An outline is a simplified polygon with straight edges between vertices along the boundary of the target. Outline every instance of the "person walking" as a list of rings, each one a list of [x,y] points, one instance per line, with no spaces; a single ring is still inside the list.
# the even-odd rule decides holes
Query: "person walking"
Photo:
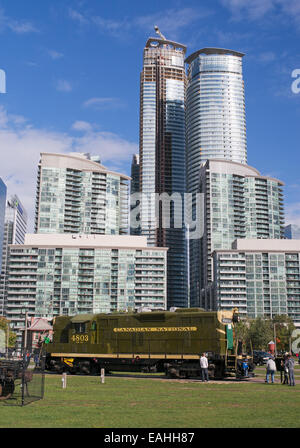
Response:
[[[207,382],[209,381],[208,374],[208,360],[205,353],[203,353],[200,359],[200,364],[202,376],[202,382],[206,381]]]
[[[276,366],[275,362],[273,358],[270,358],[267,363],[266,370],[267,368],[266,374],[266,378],[265,382],[268,383],[269,383],[269,376],[271,373],[271,382],[274,383],[274,377],[276,370]]]
[[[289,384],[289,380],[288,371],[289,373],[288,366],[288,353],[285,353],[283,364],[284,370],[284,380],[283,384],[287,384],[287,385]]]
[[[294,368],[294,360],[290,354],[288,357],[287,364],[289,379],[289,385],[291,386],[295,386]]]

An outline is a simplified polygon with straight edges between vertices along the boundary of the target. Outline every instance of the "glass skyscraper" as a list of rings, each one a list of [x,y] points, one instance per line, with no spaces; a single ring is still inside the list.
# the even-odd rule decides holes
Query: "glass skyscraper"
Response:
[[[5,218],[6,202],[6,198],[7,190],[6,186],[0,177],[0,270],[1,272],[2,260],[2,250],[4,235],[4,226]]]
[[[257,170],[247,165],[223,160],[209,160],[200,167],[199,190],[204,196],[203,236],[197,242],[196,249],[194,254],[195,258],[191,260],[191,301],[194,306],[202,306],[207,309],[215,308],[211,294],[211,285],[213,276],[211,253],[216,250],[231,248],[233,241],[238,238],[279,239],[283,237],[284,221],[282,182],[276,179],[260,175]]]
[[[92,160],[88,154],[62,154],[42,153],[38,173],[36,205],[35,233],[74,233],[97,234],[128,234],[128,183],[130,177],[110,171],[97,161]]]
[[[193,221],[205,220],[205,216],[196,216],[196,195],[200,190],[199,177],[201,165],[208,160],[217,159],[228,160],[243,164],[247,163],[246,121],[245,112],[244,84],[242,70],[242,59],[244,54],[236,51],[217,48],[203,48],[187,57],[188,70],[186,96],[186,182],[187,192],[193,195],[190,199]],[[190,290],[190,300],[191,306],[199,306],[199,285],[202,281],[199,277],[199,265],[205,266],[206,259],[199,259],[201,242],[198,238],[189,240]]]
[[[156,203],[154,195],[166,193],[169,197],[174,193],[179,194],[182,201],[185,190],[185,93],[186,77],[184,63],[186,49],[184,45],[162,38],[149,38],[144,49],[143,67],[140,84],[140,175],[141,211],[140,215],[142,235],[147,236],[149,245],[155,245],[161,247],[168,247],[168,306],[187,306],[187,291],[186,287],[187,277],[186,243],[184,223],[178,228],[174,225],[175,213],[173,203],[170,204],[170,226],[164,225],[163,220],[163,211],[166,211],[165,202]]]
[[[27,230],[27,213],[25,209],[17,196],[13,195],[7,202],[6,206],[5,219],[4,232],[2,256],[2,267],[0,277],[0,315],[6,315],[7,286],[8,278],[9,252],[9,245],[14,244],[24,244],[25,235]]]
[[[199,168],[201,163],[209,159],[225,159],[247,164],[246,124],[245,111],[244,84],[242,70],[242,58],[244,54],[236,51],[214,48],[205,48],[195,52],[186,59],[188,66],[188,75],[186,101],[187,161],[187,186],[189,192],[197,192]]]

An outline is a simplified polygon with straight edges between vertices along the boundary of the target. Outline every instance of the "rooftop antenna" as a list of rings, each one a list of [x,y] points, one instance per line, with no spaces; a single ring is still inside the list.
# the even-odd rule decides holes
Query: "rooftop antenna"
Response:
[[[165,36],[161,33],[157,25],[154,26],[155,32],[162,38],[160,39],[167,40]]]

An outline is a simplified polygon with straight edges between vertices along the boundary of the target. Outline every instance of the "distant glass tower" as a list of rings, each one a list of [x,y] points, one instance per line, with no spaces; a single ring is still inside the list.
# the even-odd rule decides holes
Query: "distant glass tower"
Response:
[[[300,226],[294,224],[290,224],[284,227],[284,237],[287,239],[300,239]]]
[[[139,154],[134,154],[132,159],[131,170],[130,194],[132,198],[130,205],[130,209],[131,211],[137,207],[140,203],[140,201],[135,201],[134,199],[134,195],[139,193],[140,191],[140,171]],[[137,214],[136,218],[134,215],[133,219],[136,219],[136,222],[134,226],[131,225],[130,229],[130,233],[133,235],[138,235],[141,233],[140,224],[140,213],[137,213]]]
[[[0,179],[0,270],[1,272],[2,260],[2,249],[4,234],[5,211],[6,205],[6,200],[7,188],[1,178]]]
[[[244,84],[242,72],[242,59],[244,54],[236,51],[214,48],[204,48],[195,52],[186,59],[188,67],[186,98],[186,178],[187,192],[192,194],[192,221],[205,219],[201,216],[196,216],[196,193],[199,193],[199,177],[201,164],[212,159],[223,159],[243,164],[247,163],[246,121],[245,114]],[[205,264],[204,260],[199,259],[200,248],[199,238],[189,240],[190,292],[191,290],[190,304],[197,307],[199,296],[195,294],[200,280],[198,270],[200,264]]]
[[[129,177],[109,170],[99,163],[99,158],[94,157],[93,161],[88,154],[64,154],[42,153],[38,173],[36,205],[35,233],[73,233],[96,234],[128,234],[128,185]]]
[[[2,256],[2,267],[0,277],[0,315],[6,315],[7,288],[9,256],[9,245],[14,244],[24,244],[25,236],[27,229],[27,213],[18,197],[14,194],[7,202],[6,206],[5,219],[4,232]]]
[[[161,247],[168,247],[168,270],[167,274],[168,296],[168,307],[173,306],[183,307],[187,306],[187,264],[185,230],[183,220],[181,229],[174,225],[175,213],[173,203],[170,204],[170,224],[169,228],[163,223],[162,210],[166,211],[165,204],[160,203],[156,209],[155,205],[154,194],[166,193],[170,196],[174,193],[178,193],[182,199],[185,192],[185,95],[186,77],[184,63],[186,49],[184,45],[168,40],[156,29],[161,38],[149,38],[144,49],[143,67],[140,83],[140,174],[141,210],[140,216],[141,222],[141,234],[147,236],[149,245]]]
[[[199,171],[200,164],[206,160],[215,158],[220,159],[222,158],[245,164],[247,163],[246,122],[245,113],[244,84],[242,72],[242,58],[244,54],[236,51],[214,48],[205,48],[195,52],[186,59],[188,66],[188,78],[186,104],[187,152],[187,187],[189,192],[196,192],[198,187]]]

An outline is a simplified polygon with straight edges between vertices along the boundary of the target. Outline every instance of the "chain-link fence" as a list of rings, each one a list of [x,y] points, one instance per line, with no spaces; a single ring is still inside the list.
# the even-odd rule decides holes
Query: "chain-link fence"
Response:
[[[23,353],[20,359],[0,359],[0,402],[3,402],[7,405],[12,405],[23,406],[29,404],[34,401],[42,399],[44,395],[45,371],[45,356],[41,353],[30,354],[28,353]]]

